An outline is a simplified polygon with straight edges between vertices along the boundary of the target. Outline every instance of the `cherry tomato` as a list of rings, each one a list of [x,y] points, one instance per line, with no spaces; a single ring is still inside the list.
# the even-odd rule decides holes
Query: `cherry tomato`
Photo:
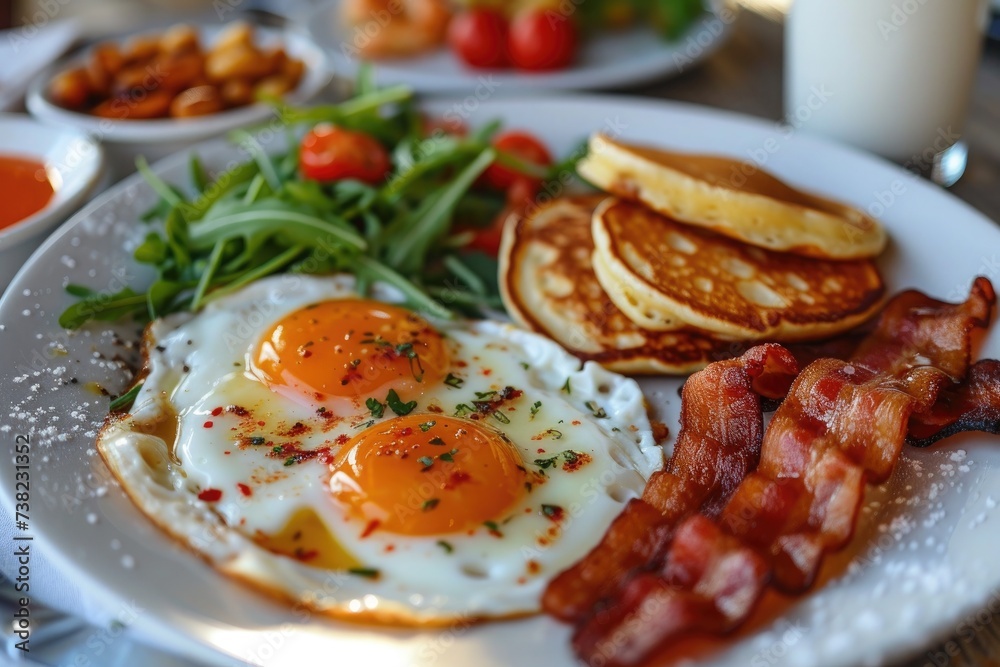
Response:
[[[478,229],[472,241],[465,247],[469,249],[478,250],[495,257],[499,254],[503,230],[509,217],[522,215],[533,202],[538,189],[537,181],[523,177],[515,179],[507,191],[506,204],[503,210],[496,217],[490,227]]]
[[[515,131],[510,131],[499,134],[492,143],[499,150],[513,155],[524,161],[547,167],[553,163],[552,158],[544,144],[532,135],[525,132]],[[522,180],[526,178],[537,186],[539,179],[530,179],[524,174],[513,169],[498,163],[493,163],[485,172],[482,177],[483,183],[489,187],[501,190],[508,190],[515,181]]]
[[[508,32],[508,23],[506,17],[499,11],[486,8],[478,8],[461,12],[452,19],[448,32],[448,42],[455,53],[468,65],[475,68],[498,68],[505,67],[510,63],[507,52]]]
[[[384,179],[391,166],[389,155],[386,150],[376,139],[364,133],[351,131],[326,124],[315,127],[303,137],[300,149],[300,169],[306,178],[324,182],[348,179],[355,179],[371,184],[377,184]]]
[[[511,60],[518,68],[535,71],[561,69],[570,64],[576,54],[578,41],[576,26],[570,17],[552,10],[533,9],[524,11],[516,15],[511,23],[508,42],[508,48]]]

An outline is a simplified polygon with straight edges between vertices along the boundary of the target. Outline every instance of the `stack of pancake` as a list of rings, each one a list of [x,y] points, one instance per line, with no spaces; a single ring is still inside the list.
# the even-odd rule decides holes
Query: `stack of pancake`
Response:
[[[609,194],[572,196],[556,199],[506,224],[501,250],[500,286],[507,312],[524,326],[545,333],[581,357],[625,373],[691,373],[718,359],[737,355],[749,344],[762,341],[791,342],[824,339],[849,330],[872,316],[882,304],[885,285],[872,259],[882,252],[888,239],[880,224],[854,208],[794,189],[763,171],[727,158],[682,154],[625,144],[597,134],[590,142],[589,153],[578,165],[580,175]]]

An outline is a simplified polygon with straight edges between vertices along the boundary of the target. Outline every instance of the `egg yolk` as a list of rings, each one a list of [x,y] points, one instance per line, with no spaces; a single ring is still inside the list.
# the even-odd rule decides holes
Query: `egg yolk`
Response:
[[[526,472],[519,452],[505,436],[489,428],[467,420],[433,414],[421,414],[395,418],[366,429],[346,444],[332,463],[331,491],[336,502],[371,528],[412,536],[423,536],[481,529],[502,521],[525,492]]]
[[[324,301],[295,311],[278,320],[259,342],[252,366],[256,375],[275,392],[312,404],[325,402],[331,397],[376,397],[382,400],[390,385],[403,398],[418,395],[420,386],[439,382],[447,373],[449,358],[442,336],[426,321],[411,311],[382,303],[357,299]]]

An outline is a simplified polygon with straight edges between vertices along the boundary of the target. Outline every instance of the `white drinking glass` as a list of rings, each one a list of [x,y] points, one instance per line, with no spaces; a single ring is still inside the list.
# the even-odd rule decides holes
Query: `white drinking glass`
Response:
[[[989,0],[794,0],[786,25],[785,79],[785,119],[795,127],[826,135],[882,155],[949,186],[964,172],[967,150],[961,139],[987,20]]]

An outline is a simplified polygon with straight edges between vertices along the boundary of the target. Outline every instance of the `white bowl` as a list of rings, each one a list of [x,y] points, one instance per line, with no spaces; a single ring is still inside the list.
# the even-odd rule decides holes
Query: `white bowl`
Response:
[[[55,64],[33,80],[28,90],[26,104],[30,114],[48,122],[73,126],[89,133],[103,143],[115,176],[123,176],[132,171],[136,156],[143,155],[151,162],[208,138],[242,127],[266,121],[274,113],[268,105],[259,103],[196,118],[139,120],[107,119],[66,109],[54,103],[48,95],[48,84],[56,73],[85,63],[91,52],[87,50]],[[284,97],[291,104],[301,104],[315,96],[328,82],[331,76],[323,50],[308,37],[294,28],[279,29],[255,26],[255,42],[264,47],[282,44],[289,55],[303,61],[305,69],[298,86]],[[205,25],[198,27],[202,45],[211,45],[217,35],[225,26]]]
[[[102,148],[84,132],[70,127],[60,127],[44,124],[21,114],[0,114],[0,134],[3,154],[33,159],[43,163],[54,188],[54,194],[46,206],[27,218],[0,230],[0,292],[6,289],[11,280],[31,254],[53,230],[81,205],[99,181],[104,163]]]

